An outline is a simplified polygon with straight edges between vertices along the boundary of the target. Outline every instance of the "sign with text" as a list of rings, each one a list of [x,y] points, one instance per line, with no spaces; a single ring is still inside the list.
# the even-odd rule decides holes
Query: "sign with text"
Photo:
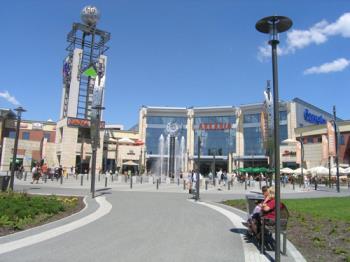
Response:
[[[72,127],[77,127],[90,128],[91,124],[91,121],[87,119],[83,119],[77,118],[68,117],[67,120],[67,126]],[[106,122],[102,121],[100,123],[100,128],[105,128],[105,123]]]
[[[199,125],[199,129],[202,130],[218,130],[231,129],[232,127],[233,126],[229,123],[202,123]]]

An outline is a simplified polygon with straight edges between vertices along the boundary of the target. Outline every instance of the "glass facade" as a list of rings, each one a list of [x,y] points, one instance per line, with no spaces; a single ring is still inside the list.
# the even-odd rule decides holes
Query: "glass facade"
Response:
[[[201,136],[201,155],[208,156],[210,155],[227,156],[228,154],[236,151],[236,129],[231,126],[236,123],[236,116],[200,116],[194,118],[194,154],[198,156],[198,136]],[[199,127],[202,124],[212,124],[212,128],[214,128],[216,123],[217,129],[212,129],[200,130]],[[229,128],[221,128],[224,126],[228,126],[224,124],[230,124]]]
[[[282,142],[282,141],[287,139],[288,137],[288,130],[287,125],[280,125],[280,142]]]
[[[261,132],[261,128],[258,126],[256,127],[244,127],[243,133],[244,137],[244,155],[264,155],[263,144]]]
[[[260,123],[260,118],[261,114],[260,113],[257,113],[253,114],[244,114],[243,121],[243,123]]]
[[[159,155],[159,139],[162,134],[166,141],[167,135],[166,127],[168,123],[173,122],[177,123],[179,130],[176,136],[180,138],[184,136],[186,142],[187,139],[187,117],[182,117],[162,116],[148,116],[146,121],[148,126],[146,129],[146,146],[147,154],[154,155]]]

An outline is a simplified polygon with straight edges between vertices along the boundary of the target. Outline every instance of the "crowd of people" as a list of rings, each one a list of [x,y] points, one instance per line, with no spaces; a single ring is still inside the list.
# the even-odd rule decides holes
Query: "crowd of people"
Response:
[[[72,175],[76,174],[76,170],[72,167],[70,169],[64,168],[63,169],[61,165],[57,167],[50,167],[45,163],[42,164],[38,163],[32,167],[31,174],[32,172],[32,182],[30,183],[34,184],[34,183],[38,184],[40,178],[45,177],[52,180],[54,179],[58,180],[62,177],[67,177],[68,175]]]

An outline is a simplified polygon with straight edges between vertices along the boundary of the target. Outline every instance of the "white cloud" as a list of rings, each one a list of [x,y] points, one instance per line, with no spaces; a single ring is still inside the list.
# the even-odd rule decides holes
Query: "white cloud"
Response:
[[[299,49],[302,49],[312,44],[320,45],[328,41],[329,37],[338,35],[346,38],[350,38],[350,13],[346,13],[341,16],[333,23],[329,23],[325,20],[320,21],[306,30],[302,30],[294,29],[287,33],[287,38],[284,46],[279,47],[281,48],[280,55],[284,55],[292,53]],[[266,47],[267,43],[263,46],[258,47],[258,60],[262,61],[271,56],[271,53],[265,52]]]
[[[338,59],[328,63],[325,63],[319,66],[316,66],[306,69],[304,72],[305,75],[312,74],[324,74],[334,72],[344,71],[343,70],[350,65],[350,60],[348,60],[344,58],[339,58],[341,59]]]
[[[12,97],[8,91],[3,91],[5,92],[0,92],[0,97],[4,98],[6,100],[10,103],[16,106],[20,105],[19,101],[13,96]]]

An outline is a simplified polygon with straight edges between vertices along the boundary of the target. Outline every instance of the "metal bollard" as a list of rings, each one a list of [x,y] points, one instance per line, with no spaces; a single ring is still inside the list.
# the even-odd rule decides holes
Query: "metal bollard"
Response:
[[[157,179],[156,184],[156,188],[158,191],[159,187],[159,179]]]
[[[318,184],[317,185],[317,180],[315,178],[315,186],[314,184],[315,188],[315,192],[317,190]]]
[[[186,190],[186,183],[184,178],[183,183],[183,190]]]
[[[245,190],[247,190],[247,180],[245,180]]]
[[[286,184],[284,180],[283,181],[283,187],[285,187],[285,183]]]
[[[228,182],[227,186],[228,184],[228,190],[230,190],[230,182]]]
[[[261,190],[262,185],[261,184],[261,176],[259,179],[259,187]]]
[[[208,181],[206,179],[205,184],[205,190],[208,190]]]
[[[89,173],[87,173],[87,180],[89,180]]]
[[[81,178],[80,185],[83,186],[83,175],[81,173]]]
[[[144,183],[143,182],[143,177],[141,176],[140,180],[140,184]]]
[[[125,183],[127,183],[127,176],[125,174]]]
[[[177,178],[177,183],[178,187],[180,183],[180,179],[178,178]]]
[[[105,180],[105,187],[107,187],[107,185],[108,179],[106,175]]]
[[[111,174],[111,181],[114,182],[113,174]]]
[[[61,174],[60,179],[60,184],[63,184],[63,176]]]
[[[131,180],[133,180],[131,175],[130,178],[130,189],[132,189],[133,185],[133,181]]]
[[[24,179],[25,182],[27,178],[27,172],[25,172]]]
[[[98,182],[100,182],[100,174],[98,174]]]
[[[44,178],[44,183],[47,183],[47,175],[45,173]]]
[[[292,182],[293,186],[293,190],[295,190],[295,182],[293,177]]]

